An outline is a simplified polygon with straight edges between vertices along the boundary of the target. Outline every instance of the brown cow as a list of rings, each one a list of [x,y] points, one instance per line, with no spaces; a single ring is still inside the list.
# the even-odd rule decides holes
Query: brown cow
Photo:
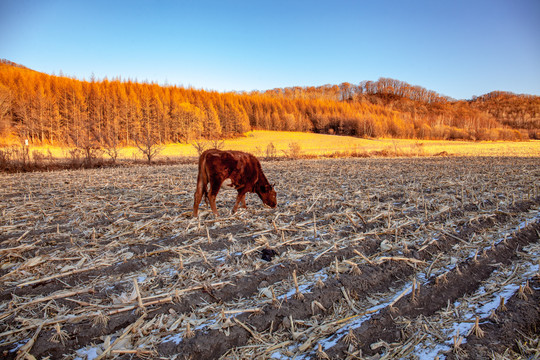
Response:
[[[246,193],[253,192],[257,194],[265,204],[273,208],[277,205],[276,193],[268,181],[264,174],[260,163],[256,157],[250,154],[239,151],[223,151],[215,149],[203,151],[200,157],[196,191],[194,197],[193,216],[197,216],[199,205],[203,196],[210,204],[213,213],[217,216],[216,197],[220,188],[229,189],[236,189],[238,193],[232,213],[235,213],[240,203],[246,208],[245,199]],[[211,186],[208,192],[208,182]]]

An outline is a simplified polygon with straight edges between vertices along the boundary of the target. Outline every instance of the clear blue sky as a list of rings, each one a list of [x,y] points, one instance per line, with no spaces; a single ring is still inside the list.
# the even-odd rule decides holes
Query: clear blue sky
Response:
[[[318,1],[271,0],[229,1],[154,1],[2,0],[0,4],[0,56],[39,71],[89,79],[92,73],[97,79],[119,77],[222,91],[250,91],[292,86],[313,86],[370,80],[386,77],[402,80],[459,99],[466,99],[495,90],[500,90],[540,95],[540,0],[474,0]]]

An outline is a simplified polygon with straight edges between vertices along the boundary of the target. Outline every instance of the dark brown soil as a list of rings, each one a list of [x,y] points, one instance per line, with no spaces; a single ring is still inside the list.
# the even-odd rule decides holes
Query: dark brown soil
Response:
[[[456,270],[451,271],[446,275],[447,282],[436,284],[434,280],[422,286],[420,292],[413,297],[411,293],[396,302],[394,312],[388,309],[382,311],[354,331],[359,344],[365,344],[361,347],[363,354],[372,355],[377,352],[372,350],[369,345],[381,340],[391,343],[407,340],[401,338],[400,328],[394,321],[396,316],[415,318],[421,316],[429,316],[466,294],[471,294],[477,289],[481,282],[489,276],[495,269],[495,264],[509,264],[515,257],[517,252],[530,243],[538,241],[537,233],[540,229],[540,221],[520,231],[513,237],[507,240],[509,244],[500,244],[487,252],[485,256],[480,256],[476,262],[472,259],[464,263],[459,264],[460,273]],[[341,342],[326,353],[332,358],[339,359],[344,358],[347,347],[346,343]],[[512,343],[517,334],[507,331],[504,343]],[[539,308],[537,303],[528,310],[533,315],[538,312]],[[526,328],[528,323],[522,318],[521,322]],[[485,346],[491,343],[481,341]]]
[[[382,255],[389,257],[405,257],[430,264],[440,256],[452,253],[456,247],[475,242],[485,233],[514,222],[539,208],[540,200],[522,176],[525,171],[539,175],[535,160],[498,159],[493,168],[476,159],[458,159],[471,167],[467,188],[455,186],[464,176],[457,159],[440,159],[372,160],[326,161],[321,169],[319,162],[288,163],[270,166],[269,177],[279,177],[297,185],[281,196],[281,213],[277,217],[267,209],[256,209],[258,199],[251,198],[247,215],[228,218],[217,223],[213,218],[202,218],[200,229],[190,232],[167,231],[167,219],[182,216],[175,207],[177,200],[165,195],[167,187],[159,179],[147,191],[146,202],[132,215],[122,217],[131,223],[146,222],[152,223],[150,241],[132,241],[123,238],[122,252],[134,254],[131,258],[35,285],[17,286],[12,282],[0,284],[0,301],[6,314],[12,306],[63,290],[85,287],[93,291],[54,301],[54,307],[74,312],[81,312],[81,302],[93,304],[109,304],[112,296],[133,291],[132,278],[178,259],[178,253],[166,249],[187,244],[199,237],[211,239],[197,245],[194,254],[227,251],[233,244],[238,248],[254,248],[255,234],[262,230],[275,245],[283,239],[299,239],[283,246],[271,246],[278,253],[268,262],[261,260],[261,249],[247,256],[230,253],[224,261],[214,257],[207,260],[198,256],[186,260],[181,272],[192,274],[218,274],[200,280],[206,287],[187,293],[175,301],[147,307],[145,322],[160,316],[188,316],[202,306],[241,303],[241,299],[258,299],[257,294],[263,288],[291,281],[293,272],[299,276],[322,272],[326,274],[322,288],[312,284],[301,300],[291,296],[278,305],[263,301],[259,302],[260,312],[245,312],[231,318],[233,324],[225,331],[203,327],[178,343],[168,340],[168,335],[179,335],[182,331],[161,330],[151,333],[160,340],[153,344],[154,355],[167,358],[214,359],[243,346],[257,342],[258,334],[286,334],[290,332],[290,317],[296,321],[324,321],[332,316],[336,305],[344,300],[344,288],[357,303],[375,294],[402,287],[419,269],[404,261],[361,262],[355,272],[345,271],[337,274],[332,270],[335,262],[358,262],[358,253],[371,260]],[[477,259],[459,259],[460,273],[449,271],[443,284],[429,278],[414,299],[406,295],[391,309],[384,308],[354,332],[363,355],[374,355],[382,349],[372,349],[370,345],[380,340],[392,343],[405,341],[400,326],[393,321],[396,316],[412,317],[429,316],[462,296],[472,293],[497,267],[510,264],[525,245],[538,241],[539,222],[512,235]],[[77,228],[70,217],[40,226],[45,214],[29,227],[0,235],[0,250],[17,247],[22,236],[25,244],[38,240],[40,245],[18,254],[2,257],[2,262],[20,262],[64,249],[68,253],[79,247],[81,252],[107,247],[111,244],[110,230],[120,218],[102,210],[84,229]],[[86,346],[103,343],[104,336],[117,336],[142,315],[140,311],[133,310],[110,316],[106,324],[95,325],[91,318],[61,324],[67,336],[60,342],[51,341],[56,332],[53,326],[43,327],[29,353],[36,357],[63,358]],[[485,325],[486,338],[467,339],[463,352],[479,351],[495,340],[514,347],[518,335],[511,331],[512,326],[527,334],[535,333],[538,324],[538,295],[538,290],[526,300],[513,299],[508,302],[508,325],[504,321]],[[180,272],[174,278],[157,276],[141,290],[150,295],[176,284],[180,289],[185,280]],[[36,328],[20,333],[19,343],[4,343],[0,336],[0,355],[7,359],[15,358],[17,349],[34,334]],[[491,189],[501,185],[496,178],[518,163],[523,171],[507,175],[520,197]],[[18,311],[2,318],[1,332],[25,326]],[[131,189],[110,188],[101,195],[109,204],[122,199]],[[346,358],[348,349],[342,341],[325,353],[331,358]],[[35,319],[47,319],[56,316],[45,303],[32,310]],[[430,237],[424,243],[402,248],[402,240],[413,241],[421,232],[428,232]],[[243,271],[243,263],[249,269],[241,275],[220,275],[216,270],[228,266]],[[317,191],[323,185],[332,190],[333,198],[317,200]],[[218,204],[221,210],[232,207],[233,200],[224,196]],[[25,194],[6,194],[13,207]],[[195,227],[188,216],[180,222],[182,228]],[[0,268],[0,277],[9,278],[12,267]],[[229,285],[213,288],[209,284],[216,281],[230,281]],[[395,244],[392,250],[381,250],[381,242]],[[302,178],[317,171],[321,179]],[[190,203],[192,192],[186,192],[182,201]],[[452,201],[439,204],[442,193]],[[353,243],[340,241],[365,235]],[[359,199],[367,199],[368,206],[362,207]],[[450,221],[454,227],[440,231]],[[88,229],[94,229],[98,236],[89,235]],[[320,304],[326,311],[313,306],[314,302]],[[416,186],[416,178],[426,183]],[[153,205],[157,196],[161,206]],[[0,223],[8,229],[10,223]],[[134,355],[119,355],[126,359]],[[234,244],[228,237],[234,235]]]
[[[448,354],[448,359],[490,358],[493,353],[503,354],[510,350],[514,352],[507,356],[514,356],[511,354],[521,354],[522,350],[518,344],[518,340],[525,344],[532,339],[538,339],[540,332],[540,280],[537,276],[529,280],[531,293],[526,293],[524,297],[517,292],[514,296],[507,301],[505,311],[496,311],[496,318],[492,317],[484,318],[480,320],[481,328],[484,333],[484,337],[479,337],[473,334],[467,337],[465,343],[461,345],[459,350]],[[536,356],[540,355],[537,351]]]

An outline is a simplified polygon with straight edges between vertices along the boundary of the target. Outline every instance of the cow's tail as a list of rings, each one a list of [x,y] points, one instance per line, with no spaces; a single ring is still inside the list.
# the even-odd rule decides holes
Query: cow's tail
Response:
[[[204,153],[199,157],[199,163],[197,180],[196,189],[194,196],[193,216],[197,216],[200,202],[204,196],[204,198],[206,203],[208,203],[207,188],[208,179],[208,175],[206,169],[206,157]]]
[[[199,162],[199,169],[198,174],[197,185],[198,189],[202,189],[202,195],[207,203],[208,203],[208,187],[209,177],[208,170],[206,166],[206,154],[203,153],[200,157]]]

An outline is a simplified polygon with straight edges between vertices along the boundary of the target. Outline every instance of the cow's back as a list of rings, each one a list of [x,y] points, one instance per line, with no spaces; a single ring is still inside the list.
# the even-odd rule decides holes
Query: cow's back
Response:
[[[210,177],[218,176],[217,177],[225,179],[236,169],[238,165],[238,161],[228,152],[215,149],[205,150],[201,156],[200,163],[200,169],[204,170]]]
[[[260,168],[260,163],[253,155],[238,151],[223,151],[215,149],[205,150],[201,157],[202,167],[203,166],[209,178],[215,178],[221,181],[229,178],[239,186],[244,185],[254,185],[258,178],[258,172]]]

